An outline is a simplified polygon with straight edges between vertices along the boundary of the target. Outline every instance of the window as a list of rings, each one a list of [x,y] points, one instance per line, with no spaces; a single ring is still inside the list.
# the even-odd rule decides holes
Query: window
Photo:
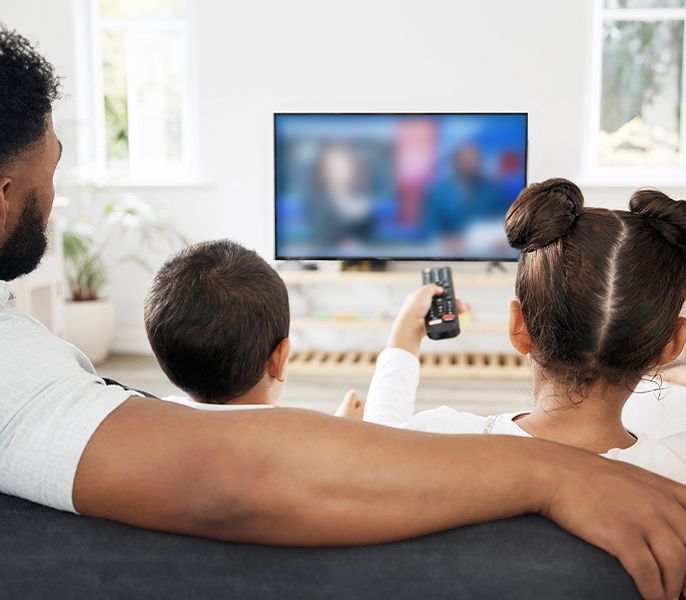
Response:
[[[97,175],[109,181],[127,181],[140,182],[161,181],[170,182],[181,177],[187,179],[195,175],[191,131],[196,131],[191,122],[192,118],[188,20],[188,0],[92,0],[94,31],[94,65]]]
[[[591,161],[595,170],[606,173],[633,174],[647,173],[677,176],[678,172],[686,167],[686,130],[684,126],[684,89],[683,66],[686,14],[686,0],[596,0],[598,4],[597,17],[597,78],[595,116],[592,135]]]

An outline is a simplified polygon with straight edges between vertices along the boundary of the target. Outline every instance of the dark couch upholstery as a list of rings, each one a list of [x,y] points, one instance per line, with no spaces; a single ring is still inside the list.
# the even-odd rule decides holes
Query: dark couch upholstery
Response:
[[[264,547],[216,542],[142,530],[107,521],[66,514],[0,494],[0,598],[35,599],[52,598],[84,599],[101,598],[192,598],[281,599],[285,598],[366,599],[454,598],[463,599],[539,599],[630,600],[639,597],[632,582],[614,558],[563,531],[541,517],[529,516],[454,530],[399,543],[365,547],[322,549]]]

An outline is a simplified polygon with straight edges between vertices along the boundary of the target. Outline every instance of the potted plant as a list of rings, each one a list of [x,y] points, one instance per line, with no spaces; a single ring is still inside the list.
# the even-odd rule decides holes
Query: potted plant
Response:
[[[154,267],[144,258],[157,250],[160,241],[171,249],[186,242],[182,235],[156,212],[151,205],[134,196],[127,196],[116,201],[105,204],[101,212],[81,213],[67,221],[63,235],[64,260],[69,292],[69,297],[65,305],[65,338],[84,352],[94,364],[102,362],[108,357],[115,329],[115,315],[113,303],[102,295],[108,279],[108,266],[112,268],[124,262],[132,262],[152,273]],[[116,251],[123,248],[127,250],[123,253]]]

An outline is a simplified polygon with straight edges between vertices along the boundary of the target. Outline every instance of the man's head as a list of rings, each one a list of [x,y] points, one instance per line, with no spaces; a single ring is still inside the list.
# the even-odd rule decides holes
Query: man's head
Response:
[[[145,303],[145,323],[149,341],[161,367],[173,383],[197,400],[210,403],[227,403],[247,396],[257,385],[262,386],[261,400],[274,401],[278,395],[279,385],[285,378],[285,369],[289,348],[289,303],[286,287],[276,271],[254,252],[228,240],[218,240],[189,246],[168,260],[155,277]]]
[[[54,198],[53,175],[61,154],[61,145],[54,133],[51,114],[53,102],[58,98],[59,79],[54,75],[52,66],[39,54],[27,39],[0,25],[0,280],[12,280],[35,269],[46,248],[46,226]]]

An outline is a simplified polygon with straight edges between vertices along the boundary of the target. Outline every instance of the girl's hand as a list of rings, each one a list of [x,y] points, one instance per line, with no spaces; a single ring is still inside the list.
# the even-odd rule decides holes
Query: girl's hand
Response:
[[[417,290],[407,297],[394,322],[387,347],[394,347],[406,350],[417,356],[419,355],[421,340],[426,334],[425,317],[430,308],[433,297],[443,293],[443,289],[435,284],[427,284]],[[465,313],[468,308],[461,300],[456,298],[456,303],[459,315]]]

